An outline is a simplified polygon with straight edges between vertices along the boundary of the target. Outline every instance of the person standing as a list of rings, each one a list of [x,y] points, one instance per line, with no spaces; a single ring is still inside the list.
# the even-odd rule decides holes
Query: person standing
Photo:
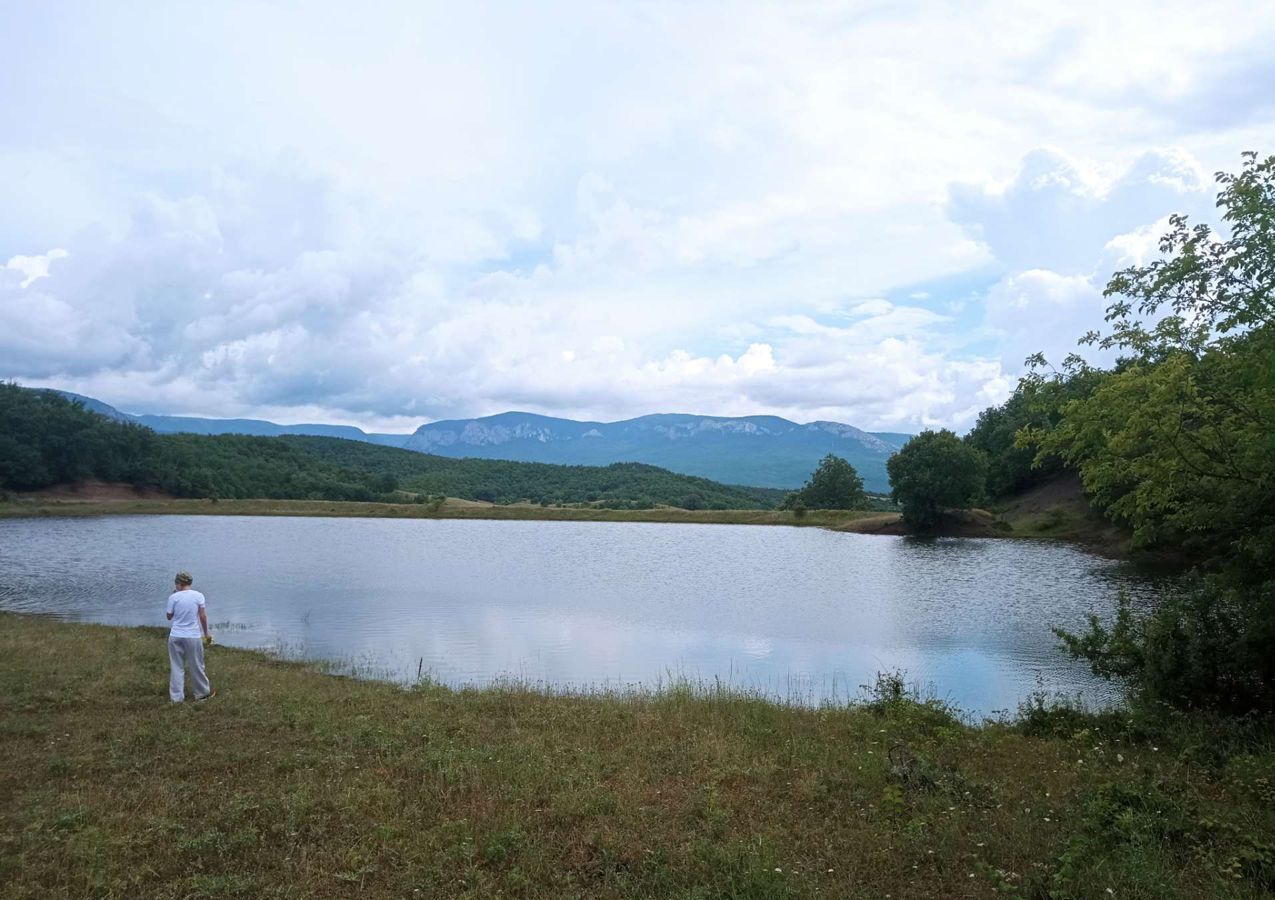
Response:
[[[175,591],[168,597],[166,613],[167,619],[172,622],[168,644],[170,667],[170,700],[175,703],[183,703],[185,696],[185,676],[187,666],[191,669],[195,700],[208,700],[217,693],[209,684],[204,665],[204,646],[212,642],[206,615],[206,600],[202,593],[192,588],[193,578],[189,573],[179,572],[175,577]]]

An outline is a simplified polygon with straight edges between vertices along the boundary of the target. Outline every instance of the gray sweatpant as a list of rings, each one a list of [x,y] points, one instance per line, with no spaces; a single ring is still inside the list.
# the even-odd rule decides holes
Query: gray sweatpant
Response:
[[[184,700],[185,669],[188,664],[191,670],[195,699],[201,699],[212,693],[205,671],[202,638],[178,637],[170,636],[168,640],[168,649],[170,661],[170,700],[178,704]]]

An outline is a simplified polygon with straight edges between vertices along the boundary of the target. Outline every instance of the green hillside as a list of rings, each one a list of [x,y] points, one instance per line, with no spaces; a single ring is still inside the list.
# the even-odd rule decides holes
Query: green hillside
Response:
[[[403,500],[407,494],[422,500],[436,494],[490,502],[588,503],[617,508],[644,508],[661,504],[686,508],[766,508],[778,504],[782,491],[729,486],[640,464],[619,464],[603,467],[566,466],[471,459],[454,459],[329,437],[160,434],[138,424],[110,420],[59,394],[0,383],[0,490],[27,491],[92,479],[152,487],[180,497],[352,500]]]

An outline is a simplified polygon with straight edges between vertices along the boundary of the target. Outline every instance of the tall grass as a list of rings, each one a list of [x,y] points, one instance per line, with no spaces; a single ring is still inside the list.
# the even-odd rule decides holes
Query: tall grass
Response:
[[[514,682],[455,691],[424,679],[412,688],[323,674],[311,666],[217,646],[208,653],[216,700],[172,707],[167,701],[163,632],[63,623],[41,618],[0,615],[0,897],[268,897],[785,898],[808,897],[1262,897],[1270,890],[1275,752],[1261,730],[1237,736],[1219,755],[1202,755],[1189,727],[1065,712],[1043,702],[1022,720],[973,727],[936,700],[921,701],[902,679],[883,679],[858,704],[809,708],[775,704],[722,685],[674,681],[657,693],[616,691],[600,696],[554,695]]]

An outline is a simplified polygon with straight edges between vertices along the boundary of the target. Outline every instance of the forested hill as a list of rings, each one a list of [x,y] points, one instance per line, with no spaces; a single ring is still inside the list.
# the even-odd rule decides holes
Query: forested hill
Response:
[[[581,466],[604,466],[617,462],[639,462],[724,483],[791,489],[801,487],[824,456],[833,453],[854,465],[869,491],[887,492],[886,462],[912,435],[885,432],[871,433],[843,423],[822,421],[800,424],[775,416],[730,417],[659,413],[617,422],[580,421],[519,412],[508,412],[480,418],[432,422],[409,434],[368,433],[356,427],[325,424],[282,425],[258,419],[220,419],[125,413],[93,398],[59,392],[108,417],[144,425],[159,433],[236,434],[263,436],[300,435],[339,437],[455,458],[480,458]]]
[[[496,502],[591,503],[620,509],[664,505],[691,508],[765,508],[778,504],[783,492],[760,488],[734,487],[641,464],[616,464],[604,467],[569,466],[476,459],[455,459],[330,437],[161,434],[136,423],[113,420],[53,392],[0,383],[0,490],[23,491],[93,479],[151,487],[182,497],[401,501],[438,495]]]

